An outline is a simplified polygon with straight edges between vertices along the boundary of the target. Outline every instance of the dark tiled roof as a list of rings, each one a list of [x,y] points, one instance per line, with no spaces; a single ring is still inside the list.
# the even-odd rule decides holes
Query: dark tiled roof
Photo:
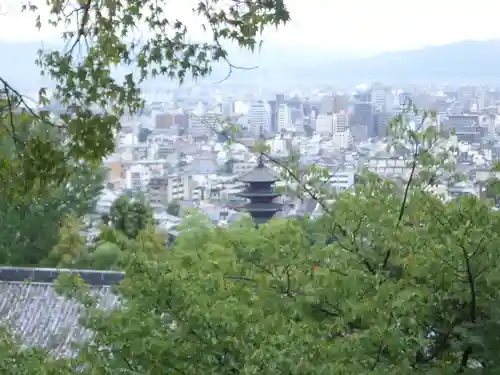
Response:
[[[261,166],[255,168],[237,179],[241,182],[247,183],[258,182],[262,182],[273,183],[279,180],[279,176],[275,172],[270,169],[266,167],[259,167]]]
[[[275,191],[262,192],[256,191],[255,192],[248,188],[243,191],[235,194],[237,196],[247,198],[269,198],[273,199],[281,195],[279,192]]]
[[[241,211],[252,212],[272,212],[272,211],[276,212],[281,210],[282,208],[282,204],[272,202],[270,203],[249,203],[245,205],[240,208]]]
[[[21,282],[30,281],[38,283],[51,283],[58,279],[61,274],[69,272],[73,274],[78,274],[83,281],[89,285],[98,286],[106,286],[119,284],[119,282],[123,279],[124,275],[122,272],[108,271],[64,269],[44,268],[6,267],[0,267],[0,282]]]
[[[72,299],[68,299],[57,294],[52,283],[62,271],[53,269],[37,269],[0,267],[0,324],[4,324],[23,340],[24,344],[48,349],[57,356],[67,356],[73,353],[73,344],[85,341],[91,337],[91,333],[78,323],[82,310],[81,304]],[[118,305],[118,297],[113,293],[112,285],[116,284],[123,278],[123,274],[118,272],[64,270],[79,274],[89,285],[90,292],[98,298],[100,307],[107,311]],[[27,278],[33,281],[26,282]]]

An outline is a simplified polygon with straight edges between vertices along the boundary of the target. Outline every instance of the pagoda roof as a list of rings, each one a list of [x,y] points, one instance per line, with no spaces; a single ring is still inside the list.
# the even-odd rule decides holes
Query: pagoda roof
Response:
[[[266,197],[275,198],[281,195],[282,194],[276,191],[262,192],[257,191],[255,192],[248,189],[247,189],[243,191],[235,194],[237,196],[247,198],[262,198]]]
[[[270,202],[271,203],[249,203],[237,208],[241,211],[250,212],[248,213],[255,212],[276,212],[282,210],[283,206],[282,204]]]
[[[260,165],[255,168],[249,172],[239,177],[238,180],[245,183],[257,183],[261,182],[268,183],[273,183],[279,180],[278,174],[269,168],[262,165]]]

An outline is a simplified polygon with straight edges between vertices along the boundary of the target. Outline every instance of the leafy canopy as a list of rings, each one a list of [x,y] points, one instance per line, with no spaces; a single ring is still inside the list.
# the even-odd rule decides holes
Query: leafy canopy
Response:
[[[64,161],[66,169],[69,173],[63,183],[57,183],[54,179],[59,172],[47,170],[39,177],[33,169],[40,171],[49,155],[33,154],[32,146],[47,142],[61,143],[60,135],[47,124],[35,124],[27,112],[15,114],[12,119],[15,138],[8,135],[0,136],[0,158],[4,161],[0,169],[0,177],[4,183],[0,187],[0,264],[19,265],[36,265],[46,261],[46,257],[57,241],[59,227],[64,217],[70,215],[81,217],[92,212],[102,189],[105,175],[104,169],[99,166],[70,160]]]
[[[93,343],[83,346],[82,360],[104,374],[107,369],[155,374],[353,374],[496,374],[500,369],[498,361],[498,291],[500,280],[498,258],[500,213],[491,207],[491,202],[471,195],[448,201],[433,193],[433,186],[455,178],[453,170],[453,148],[447,148],[433,126],[413,127],[401,114],[393,123],[393,142],[408,161],[407,180],[401,181],[385,180],[368,172],[362,172],[352,190],[339,195],[324,189],[326,171],[310,169],[305,177],[295,174],[292,165],[283,166],[290,184],[298,186],[297,192],[312,196],[325,212],[318,220],[275,219],[257,228],[247,218],[227,228],[215,228],[194,214],[184,222],[185,229],[173,248],[152,258],[140,252],[130,254],[124,281],[119,288],[125,306],[110,313],[92,309],[86,323],[96,334]]]
[[[119,196],[113,203],[110,209],[109,219],[113,227],[124,234],[130,239],[135,239],[140,231],[144,229],[149,225],[154,225],[154,217],[152,208],[146,203],[143,196],[137,196],[131,200],[126,196]]]
[[[175,216],[179,216],[180,215],[181,205],[180,207],[180,202],[176,200],[172,200],[174,201],[169,202],[166,210],[168,214]]]

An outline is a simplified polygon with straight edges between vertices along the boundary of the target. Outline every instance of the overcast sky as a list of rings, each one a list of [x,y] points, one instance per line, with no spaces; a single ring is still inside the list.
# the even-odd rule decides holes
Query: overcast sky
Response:
[[[393,50],[412,49],[430,45],[445,44],[470,39],[482,40],[487,39],[500,38],[500,24],[496,10],[500,9],[500,0],[423,0],[415,1],[393,0],[286,0],[291,13],[292,22],[280,30],[268,30],[264,38],[274,45],[287,46],[298,46],[338,55],[362,55]],[[29,40],[34,41],[58,39],[57,31],[45,29],[40,32],[34,28],[34,17],[14,11],[22,0],[0,0],[0,39],[10,41]],[[192,34],[195,37],[200,34],[199,23],[189,12],[195,0],[170,0],[171,8],[167,11],[194,27]]]

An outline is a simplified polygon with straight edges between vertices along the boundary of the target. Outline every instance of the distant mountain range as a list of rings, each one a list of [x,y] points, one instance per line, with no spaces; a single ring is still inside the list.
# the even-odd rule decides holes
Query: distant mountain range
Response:
[[[378,81],[391,83],[422,82],[442,82],[500,84],[500,40],[490,40],[488,41],[465,41],[446,45],[429,47],[415,50],[385,53],[367,58],[354,60],[332,65],[332,77],[352,76],[361,81]]]
[[[379,81],[386,83],[426,83],[435,82],[500,84],[500,40],[469,41],[408,51],[390,52],[364,58],[346,58],[300,49],[281,48],[277,46],[265,46],[260,56],[250,54],[235,49],[230,55],[235,64],[258,65],[258,69],[235,72],[230,82],[241,83],[264,81],[279,84],[283,82],[308,82],[318,84],[356,84],[364,82]],[[38,69],[34,63],[37,51],[41,44],[29,42],[17,43],[0,42],[0,74],[18,87],[24,90],[32,90],[47,82],[39,76]],[[211,81],[224,77],[225,69],[222,65],[214,68],[214,76]],[[163,79],[157,84],[165,85]]]

